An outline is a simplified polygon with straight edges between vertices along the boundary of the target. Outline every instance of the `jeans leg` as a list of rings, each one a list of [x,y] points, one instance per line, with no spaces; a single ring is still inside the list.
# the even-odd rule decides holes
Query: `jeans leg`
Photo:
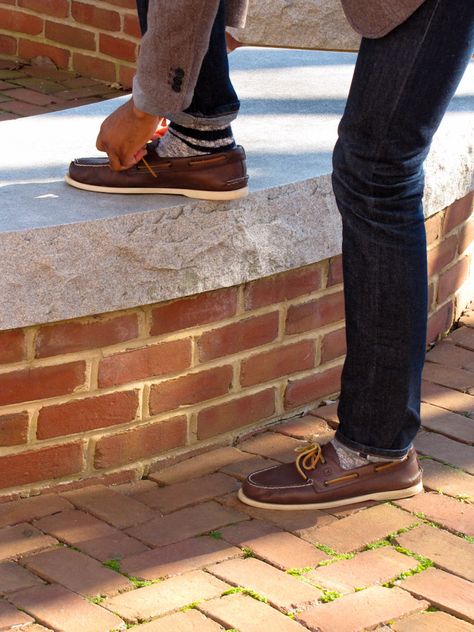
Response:
[[[470,58],[474,45],[474,3],[470,0],[428,0],[403,24],[385,37],[375,40],[363,39],[333,158],[333,186],[343,225],[343,265],[346,308],[347,354],[343,370],[341,395],[338,411],[340,425],[336,436],[344,444],[361,452],[396,458],[407,452],[420,426],[420,388],[426,341],[427,296],[426,245],[422,204],[424,181],[423,166],[431,141]]]
[[[225,16],[225,0],[221,0],[211,33],[209,47],[202,64],[190,106],[183,112],[176,113],[171,117],[172,121],[182,125],[190,124],[203,121],[211,123],[217,122],[222,125],[228,124],[237,117],[240,105],[238,98],[230,79],[225,34],[226,21]],[[142,35],[146,32],[147,24],[147,15],[149,0],[137,0],[137,9]]]

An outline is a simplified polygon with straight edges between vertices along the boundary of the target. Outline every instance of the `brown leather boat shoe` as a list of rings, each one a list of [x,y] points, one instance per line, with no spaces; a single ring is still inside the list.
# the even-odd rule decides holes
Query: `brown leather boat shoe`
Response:
[[[69,172],[65,177],[67,183],[79,189],[96,192],[126,194],[176,194],[194,198],[212,200],[230,200],[243,197],[248,194],[245,151],[240,145],[224,152],[181,158],[162,158],[158,156],[153,143],[148,143],[146,156],[131,168],[123,171],[114,171],[110,168],[108,159],[103,157],[77,159],[70,163]]]
[[[282,464],[249,474],[237,496],[243,503],[264,509],[285,510],[326,509],[371,500],[386,500],[403,498],[415,495],[423,490],[421,469],[415,451],[412,447],[403,461],[374,462],[352,469],[341,468],[336,452],[331,443],[321,446],[315,442],[296,450],[300,452],[295,463]]]

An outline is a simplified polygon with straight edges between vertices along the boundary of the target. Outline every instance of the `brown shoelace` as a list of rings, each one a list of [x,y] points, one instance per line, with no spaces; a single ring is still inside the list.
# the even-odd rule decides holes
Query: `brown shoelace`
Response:
[[[320,461],[323,465],[325,463],[325,459],[322,453],[322,448],[320,444],[315,442],[312,442],[300,447],[295,448],[295,451],[300,453],[296,459],[295,465],[298,471],[305,481],[307,481],[309,477],[305,473],[303,469],[310,470],[314,470]]]

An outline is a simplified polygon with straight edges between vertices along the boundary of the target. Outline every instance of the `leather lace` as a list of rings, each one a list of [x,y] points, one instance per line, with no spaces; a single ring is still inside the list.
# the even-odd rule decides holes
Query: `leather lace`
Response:
[[[303,469],[310,470],[314,470],[320,461],[323,465],[325,463],[325,459],[322,453],[322,448],[320,444],[315,442],[312,442],[300,447],[295,448],[295,451],[300,453],[296,459],[295,465],[298,471],[305,481],[309,478],[305,473]]]

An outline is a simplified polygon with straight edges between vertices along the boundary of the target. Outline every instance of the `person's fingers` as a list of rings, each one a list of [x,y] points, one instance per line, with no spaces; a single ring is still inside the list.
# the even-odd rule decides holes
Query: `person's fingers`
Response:
[[[133,156],[135,162],[139,162],[146,154],[147,153],[145,149],[141,148],[143,149],[138,150]]]
[[[121,162],[119,158],[115,153],[111,152],[107,152],[110,164],[111,169],[115,171],[119,171],[123,170],[123,167]]]

